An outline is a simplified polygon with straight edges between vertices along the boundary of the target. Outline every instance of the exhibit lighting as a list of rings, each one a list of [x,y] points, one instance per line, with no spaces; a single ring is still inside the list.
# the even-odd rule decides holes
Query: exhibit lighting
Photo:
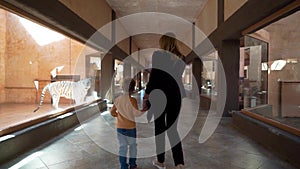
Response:
[[[64,114],[57,117],[55,118],[59,119],[62,119],[70,116],[74,114],[73,112],[69,112],[69,113]]]
[[[289,58],[291,59],[287,59],[287,63],[296,64],[298,63],[298,60],[295,58]]]
[[[41,46],[43,46],[51,43],[54,42],[62,40],[66,37],[65,36],[61,34],[51,30],[47,28],[37,24],[24,18],[18,16],[19,20],[24,27],[36,42]]]
[[[271,70],[282,70],[286,64],[288,62],[285,60],[275,60],[272,64],[271,66]]]
[[[267,63],[262,63],[262,71],[267,71],[268,70],[268,66]]]
[[[0,138],[0,142],[2,142],[11,138],[15,137],[15,135],[6,135],[1,137]]]

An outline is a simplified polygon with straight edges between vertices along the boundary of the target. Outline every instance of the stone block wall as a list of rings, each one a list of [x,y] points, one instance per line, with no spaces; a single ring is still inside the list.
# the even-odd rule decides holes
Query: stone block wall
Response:
[[[4,10],[0,9],[0,44],[0,103],[6,102],[5,101],[5,61],[6,55],[5,57],[6,41],[6,13]]]

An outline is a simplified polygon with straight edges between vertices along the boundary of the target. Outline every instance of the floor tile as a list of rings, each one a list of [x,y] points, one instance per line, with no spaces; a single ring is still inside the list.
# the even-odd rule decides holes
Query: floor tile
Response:
[[[258,144],[237,130],[233,127],[231,118],[222,118],[217,128],[205,143],[199,143],[199,136],[207,115],[206,111],[202,111],[195,117],[195,122],[193,126],[186,136],[182,138],[182,142],[184,151],[185,165],[186,169],[284,169],[294,169],[294,167],[287,162],[279,158],[267,149]],[[37,168],[62,169],[74,168],[79,169],[119,169],[118,150],[118,141],[116,137],[115,118],[113,118],[107,112],[100,115],[96,115],[93,119],[59,136],[55,139],[40,147],[36,151],[43,153],[36,158],[22,167],[33,169]],[[143,138],[153,138],[153,123],[148,124],[143,123],[143,119],[137,124],[138,132],[138,156],[146,152],[152,152],[145,157],[136,159],[138,166],[142,169],[155,169],[152,165],[152,161],[155,157],[155,149],[154,138],[141,141]],[[169,169],[174,168],[174,164],[171,151],[166,151],[166,164]],[[9,164],[9,167],[23,159],[22,157]],[[110,145],[109,150],[113,150],[112,153],[102,144]]]

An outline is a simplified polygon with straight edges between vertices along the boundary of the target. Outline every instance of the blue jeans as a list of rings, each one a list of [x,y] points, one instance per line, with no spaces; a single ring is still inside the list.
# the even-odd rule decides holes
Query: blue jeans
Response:
[[[128,169],[128,166],[133,167],[137,166],[136,163],[137,150],[136,137],[136,128],[132,129],[125,129],[117,128],[117,135],[119,142],[119,160],[121,165],[121,169]],[[127,163],[127,157],[128,145],[129,147],[129,166]]]

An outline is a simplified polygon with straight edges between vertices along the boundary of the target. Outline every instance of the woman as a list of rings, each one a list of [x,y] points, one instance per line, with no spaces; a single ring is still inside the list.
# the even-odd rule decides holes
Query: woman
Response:
[[[182,147],[180,138],[177,130],[177,126],[178,118],[181,106],[181,101],[182,97],[186,97],[181,79],[185,66],[184,59],[178,48],[177,42],[173,33],[167,33],[161,37],[159,43],[162,50],[154,52],[152,58],[152,69],[150,75],[149,81],[146,88],[144,99],[148,100],[149,95],[152,91],[157,94],[151,94],[150,103],[151,101],[151,109],[149,109],[149,113],[154,113],[155,133],[156,149],[157,159],[153,161],[153,165],[160,169],[165,169],[165,133],[168,137],[172,148],[173,159],[176,167],[179,168],[183,168],[184,163]],[[158,93],[152,90],[163,92],[163,95]],[[163,96],[164,94],[166,101],[162,101]]]

